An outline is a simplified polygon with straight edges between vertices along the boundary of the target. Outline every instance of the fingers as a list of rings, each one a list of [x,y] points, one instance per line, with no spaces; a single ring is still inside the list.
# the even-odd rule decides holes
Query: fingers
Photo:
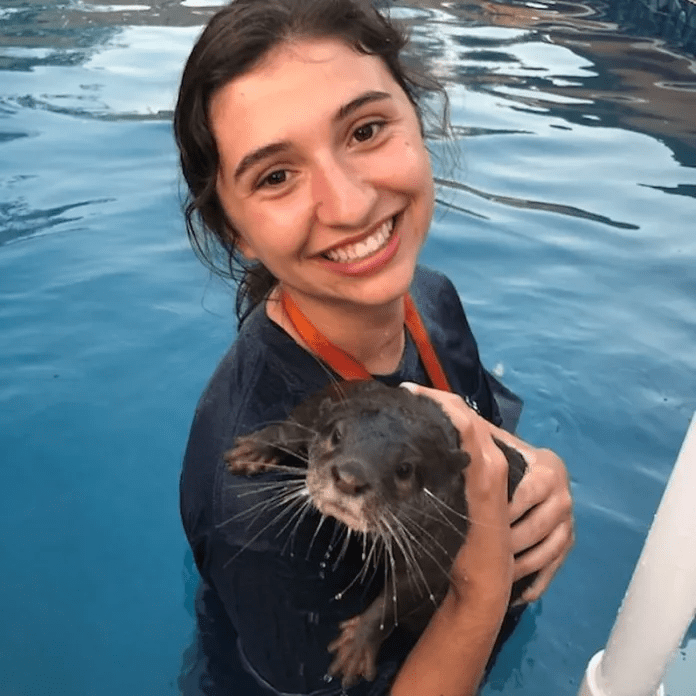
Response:
[[[534,602],[539,599],[548,587],[556,573],[562,564],[565,558],[564,556],[558,556],[551,564],[540,570],[534,580],[513,604],[515,606],[521,604]]]
[[[508,467],[506,459],[492,439],[489,423],[469,407],[459,395],[425,387],[415,384],[407,383],[402,385],[414,393],[426,396],[438,402],[460,433],[462,449],[466,450],[471,457],[471,463],[466,471],[467,491],[467,500],[469,504],[469,515],[475,524],[502,524],[508,520],[507,505],[507,487]],[[504,508],[505,514],[501,517]]]
[[[477,414],[457,395],[414,385],[409,390],[434,399],[440,404],[460,434],[462,448],[469,453],[471,460],[465,472],[468,515],[471,522],[466,541],[455,557],[450,573],[451,587],[462,600],[482,607],[505,606],[509,600],[513,571],[513,557],[511,548],[507,490],[508,486],[508,464],[503,454],[493,441],[487,422]]]
[[[471,454],[472,462],[467,471],[467,498],[472,525],[466,547],[476,538],[476,527],[488,525],[490,529],[500,524],[501,507],[499,481],[503,471],[507,474],[507,463],[492,439],[492,435],[519,451],[527,462],[528,469],[507,508],[507,519],[513,526],[507,542],[515,555],[514,578],[518,579],[532,573],[538,575],[522,597],[522,601],[534,601],[543,593],[574,544],[574,527],[570,489],[566,467],[561,459],[550,450],[534,448],[518,438],[490,424],[469,408],[461,398],[456,395],[415,385],[409,385],[410,391],[428,396],[439,403],[460,432],[463,447]],[[498,544],[499,562],[503,555],[501,541],[493,542],[490,533],[488,539],[482,539],[478,553],[483,553],[484,544]],[[472,553],[471,563],[484,562],[484,557]]]
[[[459,395],[421,386],[414,383],[403,383],[399,385],[415,394],[426,396],[438,402],[459,432],[462,440],[462,448],[467,450],[474,460],[480,454],[485,455],[487,461],[492,459],[497,461],[496,447],[491,447],[492,440],[488,433],[488,423],[464,402]]]
[[[552,494],[533,508],[513,525],[511,529],[511,540],[513,552],[517,555],[530,552],[534,548],[550,538],[552,534],[556,534],[558,539],[558,545],[565,547],[571,544],[573,532],[572,507],[565,502],[565,494],[556,495]]]
[[[517,520],[536,505],[545,501],[552,497],[554,504],[558,509],[558,515],[565,514],[570,516],[572,509],[572,499],[570,495],[567,471],[563,462],[556,454],[547,449],[535,449],[529,457],[523,452],[528,465],[528,470],[516,491],[510,505],[511,521]]]
[[[574,524],[572,510],[572,499],[570,493],[567,473],[564,463],[550,450],[537,450],[536,455],[527,473],[520,484],[510,505],[510,517],[514,522],[511,532],[511,545],[516,555],[514,577],[518,579],[537,572],[537,576],[519,600],[523,602],[535,601],[545,591],[574,544]]]
[[[512,542],[514,554],[519,554],[539,544],[555,532],[558,546],[562,546],[566,554],[572,544],[573,528],[572,499],[566,470],[562,461],[550,450],[537,450],[536,457],[520,484],[510,505],[510,517],[513,522],[512,533]]]
[[[571,523],[564,523],[556,526],[548,536],[535,546],[516,556],[515,563],[514,579],[517,580],[532,573],[541,571],[547,567],[557,564],[557,568],[561,564],[571,549],[574,542],[574,535]]]

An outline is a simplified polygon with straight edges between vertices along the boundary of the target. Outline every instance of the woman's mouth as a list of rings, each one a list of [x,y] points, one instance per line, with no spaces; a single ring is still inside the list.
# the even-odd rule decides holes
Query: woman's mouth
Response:
[[[393,231],[395,223],[395,217],[391,218],[380,226],[374,233],[359,242],[332,249],[322,254],[323,257],[336,263],[353,263],[368,258],[385,247],[388,243]]]

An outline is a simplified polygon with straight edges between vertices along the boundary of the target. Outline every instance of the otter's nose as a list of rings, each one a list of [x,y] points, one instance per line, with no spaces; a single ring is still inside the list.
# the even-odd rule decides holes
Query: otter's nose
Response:
[[[365,479],[358,464],[353,462],[349,462],[331,466],[331,471],[334,482],[339,491],[347,495],[354,496],[359,496],[369,489],[369,484]]]

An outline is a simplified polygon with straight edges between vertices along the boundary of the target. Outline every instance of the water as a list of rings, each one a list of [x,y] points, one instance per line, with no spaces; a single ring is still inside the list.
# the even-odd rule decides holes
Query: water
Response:
[[[178,694],[177,680],[194,631],[192,597],[197,581],[178,518],[178,474],[189,423],[199,392],[234,334],[232,294],[220,281],[210,279],[187,247],[179,210],[176,162],[169,122],[180,67],[212,4],[199,0],[125,4],[5,0],[0,7],[0,418],[3,572],[0,587],[0,694]],[[418,53],[449,88],[459,165],[438,159],[439,210],[422,260],[450,274],[462,295],[485,359],[527,402],[519,431],[526,439],[558,450],[571,470],[577,522],[577,546],[542,601],[528,613],[495,668],[484,693],[574,695],[588,658],[603,646],[696,402],[696,76],[693,56],[606,4],[430,2],[392,10],[411,24]],[[686,692],[693,696],[696,671],[678,664]],[[693,652],[693,628],[680,659]]]

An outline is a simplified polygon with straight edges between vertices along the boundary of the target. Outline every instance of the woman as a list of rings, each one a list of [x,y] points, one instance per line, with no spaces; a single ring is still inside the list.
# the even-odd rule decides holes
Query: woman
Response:
[[[239,335],[203,393],[192,427],[181,480],[182,520],[203,580],[198,613],[206,650],[206,693],[339,693],[341,685],[325,680],[340,622],[359,613],[380,583],[350,584],[361,567],[360,550],[350,546],[337,561],[331,554],[332,527],[325,524],[315,539],[304,524],[284,536],[282,514],[276,523],[272,486],[249,486],[227,472],[221,457],[238,436],[285,417],[297,403],[343,373],[321,347],[329,343],[362,371],[393,386],[405,381],[434,386],[409,330],[405,330],[405,296],[412,296],[452,393],[413,386],[441,402],[462,434],[462,444],[473,457],[466,483],[473,529],[452,565],[450,591],[419,640],[395,629],[380,651],[377,679],[350,688],[350,694],[473,694],[477,689],[505,615],[512,579],[539,571],[523,600],[532,601],[542,593],[572,544],[571,504],[564,465],[552,452],[534,449],[495,427],[502,420],[456,292],[445,277],[416,265],[433,213],[434,190],[417,97],[429,85],[406,74],[398,58],[405,40],[380,14],[359,0],[238,0],[213,18],[191,53],[184,72],[174,121],[184,176],[191,191],[186,222],[195,248],[210,262],[221,249],[231,270],[246,268],[238,294]],[[528,460],[529,471],[509,507],[506,500],[506,464],[491,439],[492,432],[519,448]],[[216,666],[239,659],[255,680],[243,688]]]

